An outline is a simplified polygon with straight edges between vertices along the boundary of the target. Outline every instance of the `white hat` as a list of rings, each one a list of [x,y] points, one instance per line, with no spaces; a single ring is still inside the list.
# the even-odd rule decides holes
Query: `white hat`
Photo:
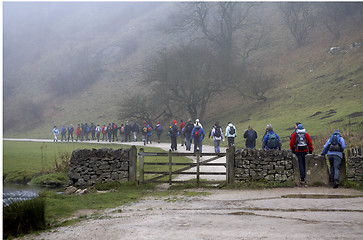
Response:
[[[199,122],[199,119],[196,119],[196,122]]]

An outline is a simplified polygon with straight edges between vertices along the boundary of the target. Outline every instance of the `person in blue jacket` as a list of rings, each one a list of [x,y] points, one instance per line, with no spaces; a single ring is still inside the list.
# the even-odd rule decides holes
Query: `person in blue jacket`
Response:
[[[200,153],[202,153],[202,142],[205,136],[205,134],[204,130],[201,125],[200,125],[198,121],[193,129],[190,140],[191,143],[194,137],[194,153],[196,153],[198,148]]]
[[[266,129],[266,133],[263,139],[263,146],[261,146],[265,149],[277,149],[281,150],[281,144],[279,136],[274,132],[272,127],[271,124],[268,124]]]
[[[146,143],[150,142],[150,144],[152,144],[151,140],[153,128],[149,125],[147,125],[148,131],[147,132],[147,136]]]
[[[340,130],[335,130],[333,134],[330,137],[325,144],[321,154],[321,155],[326,156],[327,154],[330,165],[330,181],[335,183],[334,184],[334,188],[338,188],[339,184],[340,166],[342,161],[344,149],[345,149],[345,142],[343,138],[340,134]]]

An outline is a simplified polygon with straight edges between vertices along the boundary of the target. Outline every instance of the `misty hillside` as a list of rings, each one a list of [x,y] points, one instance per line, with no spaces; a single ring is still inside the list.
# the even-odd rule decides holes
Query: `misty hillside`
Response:
[[[159,54],[187,45],[195,37],[199,41],[201,35],[186,31],[166,31],[179,19],[173,15],[182,9],[181,4],[176,2],[166,3],[113,2],[103,3],[42,2],[38,3],[16,2],[5,2],[3,9],[4,22],[3,35],[3,49],[4,68],[3,81],[4,137],[49,137],[53,125],[88,122],[100,123],[117,122],[136,119],[123,119],[121,111],[125,106],[133,107],[129,100],[136,96],[142,96],[151,91],[152,86],[144,82],[148,66],[155,63]],[[233,43],[247,48],[239,52],[245,66],[255,71],[238,73],[246,79],[254,79],[254,85],[235,82],[224,82],[229,87],[215,94],[209,99],[203,120],[209,127],[217,119],[221,122],[234,121],[242,130],[251,124],[262,133],[267,123],[271,123],[287,136],[290,128],[296,120],[308,123],[316,135],[323,126],[351,124],[363,125],[363,51],[362,4],[347,7],[346,13],[340,13],[340,19],[329,18],[324,4],[316,3],[310,12],[318,17],[304,44],[299,45],[285,23],[278,3],[263,3],[252,7],[255,24],[261,25],[261,37],[257,39],[251,33],[251,46],[258,41],[258,45],[250,47],[244,41],[249,40],[242,31]],[[165,124],[172,118],[188,118],[190,114],[178,108],[173,116],[165,117]],[[153,105],[160,105],[159,101],[170,101],[159,94]],[[213,45],[207,42],[208,47],[213,50]]]

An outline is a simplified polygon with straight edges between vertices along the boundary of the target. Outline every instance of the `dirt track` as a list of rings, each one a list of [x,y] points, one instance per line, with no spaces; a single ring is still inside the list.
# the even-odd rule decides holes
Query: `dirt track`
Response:
[[[361,192],[347,189],[315,188],[290,188],[288,189],[251,190],[238,191],[234,190],[208,190],[196,189],[196,191],[203,191],[211,193],[206,196],[201,195],[194,197],[176,196],[144,199],[128,206],[123,206],[100,213],[101,219],[89,219],[72,226],[63,227],[35,236],[29,236],[23,239],[62,239],[66,240],[87,239],[183,239],[295,239],[362,239],[363,231],[363,198]],[[327,198],[317,199],[301,198],[309,194],[318,194],[322,196],[336,195],[336,198],[325,199]],[[339,195],[361,195],[357,198],[337,198]],[[300,198],[288,198],[282,196],[300,194]]]
[[[363,192],[341,188],[337,189],[327,188],[285,188],[283,189],[251,190],[216,190],[196,189],[192,191],[208,192],[208,195],[199,195],[195,197],[187,197],[182,195],[159,198],[148,198],[126,206],[122,206],[92,215],[91,211],[83,212],[79,215],[97,216],[70,226],[57,228],[36,236],[27,236],[21,239],[62,239],[66,240],[91,239],[99,239],[103,240],[114,239],[184,239],[306,239],[362,239],[363,233]],[[158,145],[167,150],[170,145],[165,143]],[[310,198],[318,194],[320,198]],[[290,195],[294,195],[294,198],[286,198]],[[211,150],[206,147],[207,152]]]

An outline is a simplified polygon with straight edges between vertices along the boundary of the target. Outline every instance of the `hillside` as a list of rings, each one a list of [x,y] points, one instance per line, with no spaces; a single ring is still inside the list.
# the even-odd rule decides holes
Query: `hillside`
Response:
[[[119,110],[125,100],[135,91],[146,91],[147,87],[140,85],[145,65],[156,54],[167,47],[178,45],[183,40],[180,36],[163,33],[157,29],[162,22],[168,21],[169,13],[176,9],[176,3],[151,3],[145,6],[136,3],[113,5],[99,3],[88,8],[74,6],[71,11],[66,11],[68,6],[52,4],[54,18],[34,8],[29,13],[28,25],[21,21],[14,5],[4,4],[4,137],[34,137],[49,138],[52,126],[73,123],[89,122],[101,123],[126,121],[119,118]],[[312,136],[324,136],[335,128],[352,131],[359,134],[356,144],[362,143],[363,115],[363,48],[359,46],[351,47],[354,43],[363,43],[363,31],[361,21],[352,17],[344,20],[340,25],[341,36],[336,38],[323,26],[318,26],[305,46],[297,47],[287,28],[283,23],[276,4],[270,3],[265,7],[264,16],[269,29],[264,42],[258,50],[253,52],[249,62],[272,76],[275,82],[265,94],[266,102],[242,98],[238,93],[222,92],[211,101],[203,125],[210,127],[217,119],[224,127],[229,120],[235,123],[239,132],[237,140],[238,146],[243,146],[241,132],[251,123],[261,138],[267,123],[271,123],[278,134],[285,140],[291,134],[294,123],[300,121]],[[339,47],[345,52],[329,53],[331,47]],[[30,34],[43,30],[42,34]],[[33,14],[37,14],[37,19],[32,19]]]

